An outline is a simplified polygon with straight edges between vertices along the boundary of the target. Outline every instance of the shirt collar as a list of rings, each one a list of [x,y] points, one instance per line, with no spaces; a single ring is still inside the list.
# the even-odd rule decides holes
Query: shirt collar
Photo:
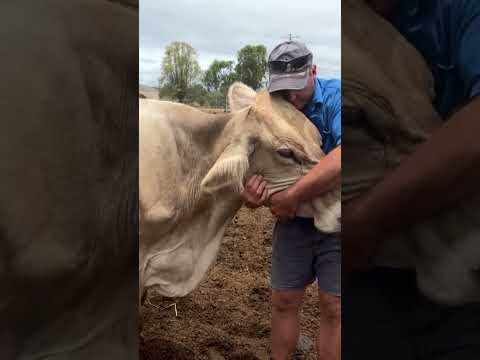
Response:
[[[320,82],[318,78],[315,78],[314,88],[314,92],[312,96],[312,99],[305,105],[304,110],[303,108],[304,113],[308,113],[312,112],[315,108],[317,104],[321,104],[324,102],[324,98],[322,88]]]

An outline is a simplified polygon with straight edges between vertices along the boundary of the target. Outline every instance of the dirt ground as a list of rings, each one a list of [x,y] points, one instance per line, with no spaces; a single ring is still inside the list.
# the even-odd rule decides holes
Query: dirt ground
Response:
[[[269,359],[270,313],[270,291],[269,287],[270,273],[271,241],[273,218],[268,209],[250,210],[243,207],[228,228],[215,263],[209,271],[205,279],[195,291],[183,298],[169,299],[150,291],[143,307],[143,340],[141,343],[140,352],[142,360],[191,360],[198,359],[221,360],[240,360]],[[312,339],[319,326],[319,314],[316,298],[317,287],[312,286],[308,291],[302,311],[302,333]],[[313,349],[295,359],[313,360],[315,358]],[[174,308],[171,304],[176,304],[177,317]]]

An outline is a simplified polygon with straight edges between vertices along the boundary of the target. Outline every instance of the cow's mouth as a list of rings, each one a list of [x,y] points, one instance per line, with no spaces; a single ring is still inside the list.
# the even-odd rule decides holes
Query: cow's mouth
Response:
[[[274,194],[278,192],[282,191],[293,185],[299,178],[298,176],[292,176],[294,177],[287,178],[283,178],[279,180],[265,179],[267,183],[266,188],[268,192],[268,198],[269,198]]]
[[[312,160],[307,164],[303,164],[303,166],[298,169],[298,173],[289,177],[282,177],[281,179],[277,178],[272,178],[265,174],[264,175],[264,180],[267,182],[266,189],[268,192],[268,199],[274,194],[278,192],[282,191],[288,188],[297,182],[300,178],[308,173],[319,161]]]

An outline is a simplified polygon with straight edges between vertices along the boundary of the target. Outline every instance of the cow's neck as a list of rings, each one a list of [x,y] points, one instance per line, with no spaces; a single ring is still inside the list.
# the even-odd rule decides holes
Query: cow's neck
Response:
[[[142,285],[148,286],[155,286],[160,293],[167,296],[184,296],[194,289],[199,283],[214,260],[219,248],[225,229],[241,206],[240,196],[229,189],[220,189],[213,193],[206,193],[201,190],[200,183],[222,153],[232,140],[236,121],[243,121],[241,113],[205,116],[201,114],[192,112],[190,116],[183,119],[177,125],[177,136],[189,136],[190,149],[195,149],[195,153],[190,150],[178,155],[184,160],[187,156],[191,161],[186,162],[192,164],[192,168],[185,169],[187,182],[180,195],[178,204],[184,208],[177,209],[178,217],[172,231],[164,235],[161,242],[161,247],[143,251],[148,254],[143,257],[141,265],[141,273]],[[148,235],[145,231],[143,237],[143,242],[149,244]],[[149,242],[155,244],[155,240]]]
[[[232,141],[234,134],[235,124],[243,119],[245,110],[231,114],[211,115],[197,122],[193,128],[189,129],[192,143],[194,143],[194,149],[198,149],[198,153],[190,155],[196,160],[195,164],[197,170],[197,174],[203,178],[212,167],[223,152]],[[198,154],[202,154],[202,158],[198,159]]]
[[[229,189],[218,190],[215,194],[205,193],[201,190],[200,184],[208,172],[213,166],[227,146],[231,143],[234,133],[236,122],[244,119],[244,110],[233,114],[226,114],[218,115],[193,113],[183,121],[177,124],[177,137],[188,137],[188,141],[191,145],[179,155],[187,164],[191,164],[192,168],[185,168],[186,182],[181,195],[184,200],[181,203],[185,206],[180,213],[184,214],[195,214],[201,209],[208,212],[208,208],[212,206],[219,206],[220,200],[223,204],[219,207],[226,209],[225,214],[227,218],[234,215],[241,205],[240,196]],[[214,204],[211,203],[213,198],[217,199]]]
[[[192,137],[199,147],[205,149],[205,153],[209,155],[209,167],[211,167],[231,141],[232,140],[235,123],[241,114],[237,113],[233,114],[212,115],[209,117],[202,123],[193,130]]]

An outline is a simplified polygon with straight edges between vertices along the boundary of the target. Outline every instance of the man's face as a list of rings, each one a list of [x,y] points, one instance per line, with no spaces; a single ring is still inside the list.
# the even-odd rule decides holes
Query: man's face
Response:
[[[300,90],[286,90],[282,93],[287,101],[288,101],[299,110],[302,110],[305,106],[311,99],[313,95],[314,89],[314,81],[316,72],[314,64],[309,71],[309,76],[306,87]]]

